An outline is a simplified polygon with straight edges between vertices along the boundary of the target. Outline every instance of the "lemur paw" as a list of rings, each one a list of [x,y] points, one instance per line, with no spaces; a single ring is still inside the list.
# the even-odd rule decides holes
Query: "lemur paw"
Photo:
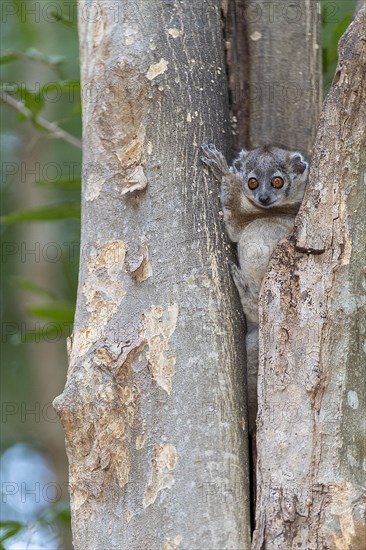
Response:
[[[245,282],[239,267],[234,263],[234,262],[230,261],[228,263],[230,272],[233,279],[238,289],[239,293],[247,292],[248,290],[248,286]]]
[[[238,267],[235,263],[230,260],[228,262],[229,269],[231,274],[234,278],[236,277],[240,277],[240,271]]]
[[[224,157],[221,152],[217,150],[214,144],[204,144],[200,147],[206,156],[201,156],[201,161],[210,167],[213,173],[217,179],[221,181],[223,175],[229,171],[228,166]]]

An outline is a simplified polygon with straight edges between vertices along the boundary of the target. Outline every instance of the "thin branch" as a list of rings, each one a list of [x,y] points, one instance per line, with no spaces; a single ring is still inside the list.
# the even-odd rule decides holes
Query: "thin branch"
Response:
[[[53,135],[54,137],[62,139],[72,145],[80,149],[82,148],[81,141],[70,134],[61,128],[55,123],[51,122],[40,116],[33,117],[32,111],[26,107],[22,101],[15,99],[11,96],[5,92],[0,92],[0,98],[3,102],[7,104],[19,112],[28,119],[31,120],[34,118],[35,122],[42,128]]]

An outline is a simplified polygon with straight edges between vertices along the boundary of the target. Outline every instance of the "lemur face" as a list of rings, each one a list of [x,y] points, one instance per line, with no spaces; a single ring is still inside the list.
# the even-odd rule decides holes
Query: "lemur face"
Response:
[[[303,195],[308,175],[308,164],[301,153],[289,151],[275,147],[261,147],[248,152],[242,151],[233,164],[233,171],[241,178],[243,191],[247,198],[257,206],[261,208],[270,208],[275,205],[279,206],[302,200]]]

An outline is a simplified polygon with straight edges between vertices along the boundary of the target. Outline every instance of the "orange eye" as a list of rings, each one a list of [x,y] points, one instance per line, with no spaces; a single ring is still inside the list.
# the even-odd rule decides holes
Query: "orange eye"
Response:
[[[248,181],[248,187],[252,190],[256,189],[258,186],[258,181],[254,178],[250,178]]]
[[[276,177],[272,179],[271,183],[274,188],[281,189],[284,184],[284,180],[280,177]]]

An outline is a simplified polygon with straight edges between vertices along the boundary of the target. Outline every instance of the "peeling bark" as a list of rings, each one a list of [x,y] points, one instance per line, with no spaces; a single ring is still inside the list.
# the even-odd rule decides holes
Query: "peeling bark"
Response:
[[[229,142],[228,104],[219,1],[167,2],[83,0],[79,2],[81,70],[83,93],[83,117],[84,153],[81,256],[78,298],[73,337],[69,343],[69,373],[64,393],[54,401],[64,425],[69,462],[73,536],[75,549],[135,549],[250,548],[250,539],[246,405],[242,367],[245,362],[243,317],[227,265],[231,255],[219,214],[219,188],[204,175],[199,160],[201,143],[214,140],[221,147]]]
[[[257,513],[253,549],[298,549],[359,550],[364,547],[366,536],[365,462],[363,452],[365,441],[364,420],[366,411],[365,364],[365,250],[366,96],[366,8],[362,8],[340,42],[338,66],[331,90],[325,102],[314,150],[308,190],[296,222],[295,238],[280,242],[274,253],[262,288],[260,304],[260,341],[258,441],[258,484]]]

